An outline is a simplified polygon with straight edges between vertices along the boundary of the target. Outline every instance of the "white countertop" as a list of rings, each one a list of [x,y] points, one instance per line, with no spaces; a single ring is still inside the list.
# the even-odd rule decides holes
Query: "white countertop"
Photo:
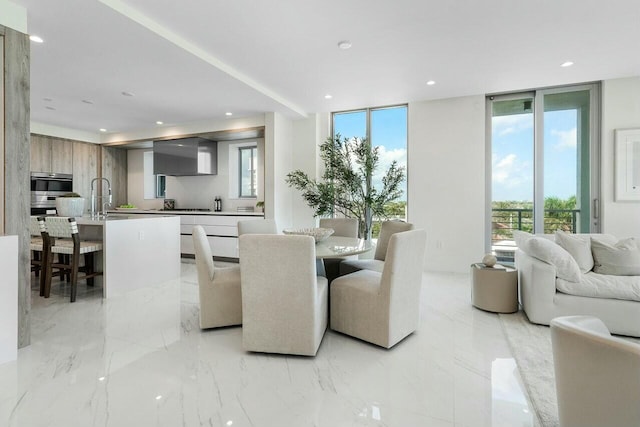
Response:
[[[230,216],[264,216],[264,212],[248,212],[226,211],[217,212],[213,211],[195,211],[175,209],[176,210],[157,210],[155,209],[149,210],[133,208],[132,209],[126,208],[117,208],[114,210],[108,210],[109,214],[151,214],[174,215],[207,215]]]

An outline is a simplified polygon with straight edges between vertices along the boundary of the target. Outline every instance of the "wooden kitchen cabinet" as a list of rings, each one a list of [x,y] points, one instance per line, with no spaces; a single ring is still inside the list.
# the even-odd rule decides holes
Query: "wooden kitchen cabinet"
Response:
[[[93,144],[73,141],[73,191],[79,194],[87,199],[87,205],[89,205],[91,196],[90,187],[91,181],[98,176],[98,162],[100,146]]]
[[[73,173],[73,141],[39,135],[31,134],[31,172],[61,173],[69,174]]]
[[[110,182],[112,189],[113,200],[112,201],[112,208],[128,203],[127,184],[127,152],[125,149],[113,147],[101,147],[102,151],[102,177],[107,178]]]

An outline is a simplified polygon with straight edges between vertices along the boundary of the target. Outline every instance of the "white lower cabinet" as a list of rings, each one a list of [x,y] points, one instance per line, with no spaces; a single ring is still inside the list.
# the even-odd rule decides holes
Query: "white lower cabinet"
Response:
[[[200,215],[180,215],[181,219],[181,254],[194,255],[194,247],[192,235],[192,230],[194,225],[201,225],[205,231],[214,257],[238,258],[238,237],[237,225],[238,221],[253,220],[263,219],[263,216],[240,216]]]

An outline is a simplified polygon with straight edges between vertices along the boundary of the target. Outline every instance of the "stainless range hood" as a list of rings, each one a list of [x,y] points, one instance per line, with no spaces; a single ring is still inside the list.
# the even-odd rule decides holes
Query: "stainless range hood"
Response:
[[[158,141],[154,141],[153,152],[154,174],[159,174],[175,176],[217,175],[217,142],[198,137],[190,137],[178,139]]]

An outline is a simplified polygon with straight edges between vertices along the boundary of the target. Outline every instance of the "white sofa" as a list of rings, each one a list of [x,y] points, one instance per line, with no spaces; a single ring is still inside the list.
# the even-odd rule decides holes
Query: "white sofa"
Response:
[[[545,325],[549,325],[552,319],[559,316],[580,315],[590,315],[601,319],[612,333],[624,335],[640,337],[640,301],[571,295],[557,290],[558,279],[557,266],[539,259],[518,249],[515,255],[515,260],[519,278],[520,301],[527,316],[531,322]],[[627,276],[609,276],[621,281],[634,279]],[[591,234],[583,237],[603,237],[611,239],[611,235],[601,235]],[[544,236],[552,240],[554,236]]]

